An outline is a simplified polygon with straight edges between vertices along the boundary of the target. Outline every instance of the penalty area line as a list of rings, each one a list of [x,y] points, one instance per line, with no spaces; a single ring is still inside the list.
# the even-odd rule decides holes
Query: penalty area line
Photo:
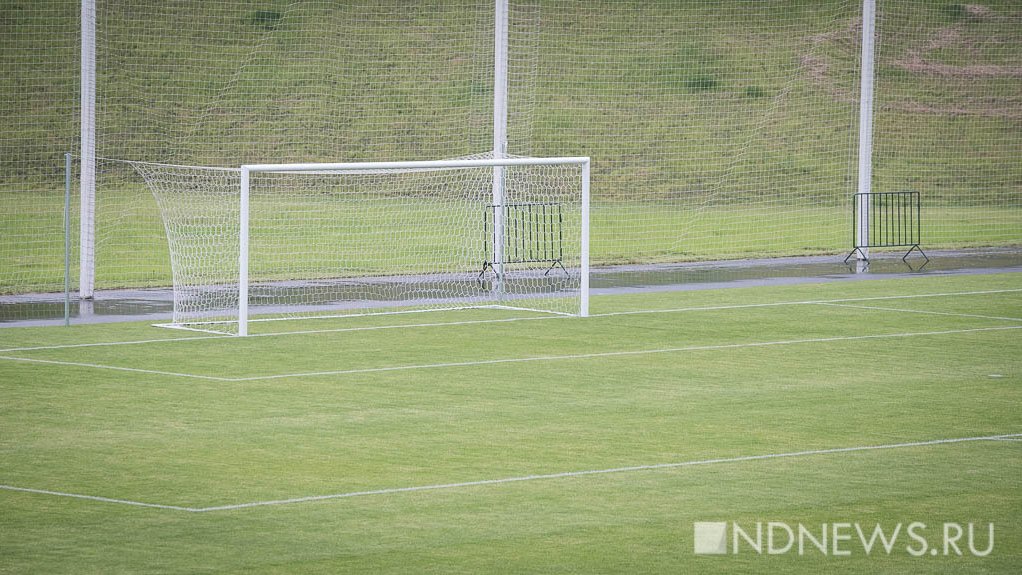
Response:
[[[0,485],[0,490],[78,499],[139,507],[199,513],[240,510],[261,507],[290,505],[338,499],[476,487],[535,481],[672,469],[826,455],[945,445],[984,441],[1009,441],[1022,439],[1022,433],[1015,433],[885,444],[808,450],[666,463],[616,467],[610,468],[517,476],[494,479],[368,490],[205,507],[190,507],[142,502],[122,499],[4,485]]]
[[[307,377],[351,375],[373,373],[436,369],[481,366],[489,365],[607,358],[704,351],[728,350],[819,343],[946,335],[1022,329],[1022,325],[934,331],[850,336],[839,336],[820,338],[692,346],[656,349],[615,351],[513,358],[408,365],[292,373],[233,378],[229,381],[244,382]]]
[[[142,369],[89,363],[39,359],[9,356],[0,356],[0,360],[13,361],[40,364],[54,365],[118,371],[133,373],[140,373],[150,375],[157,375],[190,378],[224,382],[235,381],[233,379],[195,374]]]
[[[362,491],[325,495],[199,508],[197,512],[225,511],[267,506],[276,506],[375,495],[381,495],[505,484],[541,480],[548,480],[599,475],[671,469],[787,458],[895,449],[941,445],[980,441],[1003,440],[1021,438],[1022,434],[1003,434],[1003,435],[957,438],[878,445],[810,450],[791,452],[709,459],[679,462],[619,467],[593,470],[574,471],[452,483]]]
[[[0,485],[0,490],[54,496],[125,505],[139,507],[194,512],[199,509],[189,507],[142,502],[129,500],[56,491],[21,487],[6,485]]]

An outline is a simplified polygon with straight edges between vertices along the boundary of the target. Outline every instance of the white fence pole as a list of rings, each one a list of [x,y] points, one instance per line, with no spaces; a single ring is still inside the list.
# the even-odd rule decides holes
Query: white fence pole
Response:
[[[96,94],[96,17],[95,0],[81,0],[81,15],[80,126],[80,161],[80,259],[79,290],[80,298],[90,299],[94,296],[95,274],[95,201],[96,179],[95,118]]]
[[[508,14],[508,0],[495,0],[494,65],[493,144],[493,155],[495,159],[505,158],[507,151],[507,104]],[[493,267],[496,278],[495,290],[501,292],[504,278],[504,196],[504,166],[494,166],[493,171],[492,200],[494,207],[493,220]]]
[[[64,229],[64,326],[70,326],[70,261],[71,257],[70,222],[71,215],[70,208],[70,203],[72,180],[72,153],[65,153],[65,189],[63,219]]]
[[[859,138],[858,165],[858,193],[863,194],[871,193],[873,138],[874,84],[876,0],[863,0],[862,18],[863,16],[861,57]],[[858,196],[855,208],[857,212],[856,223],[856,246],[869,246],[870,222],[870,195]],[[863,260],[869,257],[868,248],[863,247],[858,252],[858,259]]]

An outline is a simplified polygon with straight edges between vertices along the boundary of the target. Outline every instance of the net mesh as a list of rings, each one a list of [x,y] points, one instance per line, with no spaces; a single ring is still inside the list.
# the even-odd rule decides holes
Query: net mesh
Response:
[[[259,5],[237,0],[142,4],[97,0],[97,154],[102,158],[202,166],[236,167],[246,163],[432,159],[467,155],[491,148],[493,20],[491,3],[469,0],[343,2],[310,1]],[[98,287],[169,286],[172,279],[167,245],[152,196],[138,180],[125,173],[121,162],[98,162],[96,262]]]
[[[174,285],[173,324],[183,326],[198,322],[213,331],[235,332],[230,326],[238,320],[240,259],[240,212],[239,208],[240,178],[239,170],[141,163],[129,163],[145,181],[160,212],[168,243]],[[222,324],[228,329],[215,329]]]
[[[535,100],[528,153],[543,155],[555,149],[569,149],[593,157],[593,258],[598,264],[671,262],[839,252],[846,238],[847,199],[854,188],[855,110],[851,97],[833,98],[832,90],[850,94],[858,85],[856,74],[857,42],[842,35],[856,25],[857,7],[855,3],[691,2],[544,2]],[[820,81],[821,66],[834,73],[835,83]]]
[[[570,314],[580,314],[582,206],[581,165],[573,164],[502,167],[504,202],[493,204],[493,166],[453,168],[251,172],[249,181],[248,268],[250,317],[255,320],[282,319],[487,307]],[[166,224],[175,284],[174,326],[235,333],[238,320],[240,221],[240,171],[132,163],[152,189]],[[502,248],[507,255],[494,265],[493,250]]]
[[[64,153],[76,150],[79,87],[78,10],[76,4],[57,0],[40,1],[0,7],[0,120],[4,129],[0,142],[0,295],[63,290],[64,278]]]
[[[878,3],[879,34],[876,82],[875,188],[887,192],[914,191],[920,194],[923,207],[922,245],[933,247],[999,246],[1022,243],[1022,122],[1022,6],[1017,2],[989,1],[978,4],[948,4],[916,1]]]

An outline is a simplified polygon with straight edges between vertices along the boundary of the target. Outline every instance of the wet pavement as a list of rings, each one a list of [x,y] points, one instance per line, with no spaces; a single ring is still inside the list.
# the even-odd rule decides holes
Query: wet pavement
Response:
[[[678,291],[896,278],[901,277],[1022,272],[1022,249],[986,249],[927,252],[929,263],[914,252],[905,263],[899,253],[876,254],[868,265],[853,259],[844,265],[841,256],[823,256],[673,264],[618,266],[594,269],[591,278],[592,295],[602,295],[659,291]],[[99,291],[91,302],[72,297],[70,304],[71,322],[76,324],[142,320],[161,321],[170,319],[173,306],[173,294],[170,289],[111,290]],[[0,296],[0,327],[52,325],[62,325],[64,316],[64,295],[60,293]],[[354,301],[364,300],[368,289],[371,299],[412,303],[405,290],[395,289],[397,283],[394,279],[324,284],[322,306],[332,305],[345,284],[350,287],[342,305],[355,308]],[[308,291],[309,285],[281,285],[253,289],[253,297],[258,299],[260,289],[267,295],[277,295],[286,290],[302,289]],[[418,284],[417,293],[440,293],[441,288],[451,288],[438,282],[433,286]]]
[[[822,256],[647,266],[623,266],[603,269],[593,274],[593,294],[634,293],[648,291],[681,291],[840,281],[856,281],[932,275],[953,275],[1022,272],[1022,249],[997,249],[987,248],[982,250],[930,251],[928,262],[914,251],[904,262],[901,253],[877,253],[868,264],[852,259],[843,264],[842,257]]]

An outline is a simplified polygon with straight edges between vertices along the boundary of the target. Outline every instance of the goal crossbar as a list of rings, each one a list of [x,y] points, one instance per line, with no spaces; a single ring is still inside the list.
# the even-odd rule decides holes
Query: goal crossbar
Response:
[[[590,157],[558,157],[546,158],[531,157],[527,158],[510,158],[496,159],[492,158],[413,161],[330,163],[280,164],[254,164],[241,166],[242,171],[255,172],[278,172],[282,173],[297,172],[320,172],[329,173],[353,171],[389,170],[410,169],[434,169],[484,167],[506,167],[540,165],[559,165],[580,164],[586,171],[590,162]]]
[[[249,164],[240,167],[239,250],[238,336],[248,335],[249,309],[249,257],[250,226],[249,222],[251,177],[253,173],[303,174],[349,174],[407,170],[416,171],[479,168],[491,167],[495,169],[526,166],[549,166],[578,165],[580,169],[580,189],[579,286],[579,316],[588,317],[589,297],[589,221],[590,199],[590,157],[571,157],[527,158],[517,157],[513,158],[486,158],[416,161],[393,161],[371,162],[270,164]],[[494,219],[504,217],[501,208],[492,211]],[[503,227],[495,219],[494,229],[499,231]],[[502,238],[495,234],[494,242],[503,242]],[[495,253],[502,254],[502,249],[494,249]],[[502,269],[499,264],[496,269]]]

